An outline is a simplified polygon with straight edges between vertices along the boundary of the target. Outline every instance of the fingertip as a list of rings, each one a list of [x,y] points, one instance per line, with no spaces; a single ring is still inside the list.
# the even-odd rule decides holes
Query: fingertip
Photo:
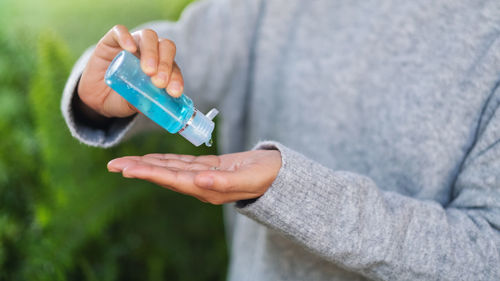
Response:
[[[159,88],[165,88],[167,85],[167,78],[168,80],[167,74],[163,72],[159,72],[159,73],[151,78],[154,85]]]
[[[155,59],[153,58],[148,58],[146,59],[141,59],[141,67],[143,71],[143,72],[149,76],[155,75],[157,70],[157,63]]]
[[[124,157],[116,158],[108,162],[107,167],[110,172],[122,172],[127,168],[136,164],[136,160],[131,156],[128,156]]]
[[[132,36],[129,32],[127,28],[123,25],[118,24],[114,26],[112,30],[114,31],[114,38],[120,46],[121,48],[130,52],[135,53],[137,49],[135,42]]]
[[[171,81],[168,85],[166,90],[168,94],[174,97],[179,97],[182,95],[183,91],[183,85],[178,81]]]
[[[116,164],[116,159],[114,159],[110,161],[107,164],[107,168],[109,172],[117,173],[122,171],[121,170]]]
[[[135,53],[137,51],[137,47],[135,43],[131,40],[127,40],[125,44],[124,49],[132,53]]]

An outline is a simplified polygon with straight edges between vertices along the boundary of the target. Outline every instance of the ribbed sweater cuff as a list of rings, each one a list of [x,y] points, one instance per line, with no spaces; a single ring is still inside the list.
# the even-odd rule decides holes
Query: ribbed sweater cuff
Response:
[[[327,190],[331,185],[325,183],[331,180],[332,175],[330,170],[317,163],[277,142],[267,141],[256,145],[254,149],[279,150],[282,158],[282,166],[276,178],[264,195],[252,201],[240,201],[236,203],[236,207],[239,212],[263,224],[271,227],[287,234],[296,232],[293,229],[315,229],[314,220],[310,220],[310,215],[317,214],[321,214],[320,210],[327,210],[332,209],[331,202],[326,197],[332,196],[332,192],[337,193],[333,190]]]
[[[136,121],[137,115],[126,118],[113,118],[105,129],[98,124],[94,124],[89,120],[85,120],[86,117],[81,114],[74,106],[75,95],[77,95],[77,89],[80,78],[93,51],[94,47],[91,47],[82,55],[73,68],[65,86],[61,103],[61,110],[65,121],[72,135],[81,142],[91,146],[110,147],[115,145],[120,142]]]

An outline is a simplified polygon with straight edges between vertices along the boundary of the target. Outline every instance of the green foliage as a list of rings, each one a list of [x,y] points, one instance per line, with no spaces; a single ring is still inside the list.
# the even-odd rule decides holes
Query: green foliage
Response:
[[[31,203],[38,194],[37,165],[37,156],[38,150],[36,142],[32,137],[33,125],[30,118],[29,110],[26,106],[29,80],[33,58],[29,49],[14,41],[10,41],[4,36],[0,36],[0,179],[0,279],[9,280],[18,267],[23,255],[21,248],[25,231],[30,225],[32,207]],[[18,52],[23,53],[22,57]]]
[[[216,152],[212,149],[195,149],[180,138],[163,132],[139,136],[116,148],[105,150],[84,146],[71,137],[59,111],[60,97],[74,59],[66,48],[64,42],[51,33],[45,33],[40,36],[37,52],[15,45],[12,40],[0,42],[0,139],[0,280],[223,280],[225,275],[226,252],[220,207],[211,206],[141,181],[125,179],[106,171],[106,162],[115,157],[125,155],[140,155],[153,152],[171,152],[195,154]],[[34,78],[28,83],[29,76]]]
[[[115,24],[123,24],[130,28],[149,21],[162,20],[176,20],[182,10],[191,0],[150,0],[146,1],[126,0],[73,0],[69,1],[51,0],[0,0],[0,26],[7,27],[4,32],[8,35],[22,33],[26,33],[27,36],[36,36],[40,31],[49,29],[56,32],[66,40],[74,54],[79,54],[92,43],[97,41]]]

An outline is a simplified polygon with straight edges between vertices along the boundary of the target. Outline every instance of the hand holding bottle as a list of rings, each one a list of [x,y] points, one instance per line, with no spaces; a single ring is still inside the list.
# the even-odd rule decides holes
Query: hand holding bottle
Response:
[[[142,70],[151,78],[154,85],[160,88],[165,88],[170,95],[174,97],[179,97],[182,93],[184,84],[181,72],[174,60],[176,51],[176,47],[174,43],[167,39],[159,38],[157,34],[153,30],[147,29],[140,30],[131,34],[124,25],[116,25],[99,41],[81,77],[78,88],[78,94],[81,100],[89,107],[101,115],[108,117],[127,117],[137,112],[137,110],[118,94],[106,85],[104,78],[105,73],[109,65],[115,56],[122,50],[126,50],[134,54],[139,57]]]

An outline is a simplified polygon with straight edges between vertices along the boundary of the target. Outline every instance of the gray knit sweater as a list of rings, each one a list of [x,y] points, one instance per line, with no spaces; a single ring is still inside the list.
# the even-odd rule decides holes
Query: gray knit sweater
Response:
[[[254,202],[240,202],[227,208],[232,248],[229,280],[500,280],[500,95],[500,0],[402,1],[388,0],[349,1],[323,0],[214,0],[197,2],[187,9],[178,23],[154,22],[146,25],[177,44],[177,60],[183,72],[186,83],[185,91],[203,111],[214,105],[221,111],[218,130],[220,150],[225,153],[257,148],[281,150],[283,165],[278,176],[267,192]],[[72,134],[84,143],[105,147],[113,145],[149,122],[142,118],[118,120],[107,130],[80,122],[70,106],[78,80],[89,56],[89,49],[76,64],[67,84],[62,101],[62,110]]]

